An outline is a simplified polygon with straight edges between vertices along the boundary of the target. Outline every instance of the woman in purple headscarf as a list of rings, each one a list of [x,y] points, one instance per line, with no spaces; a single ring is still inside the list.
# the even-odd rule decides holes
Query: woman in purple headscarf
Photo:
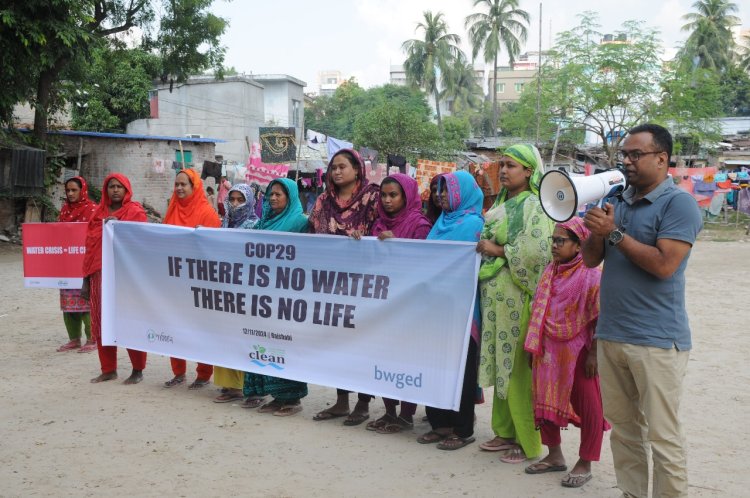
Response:
[[[378,211],[379,189],[377,185],[368,183],[363,161],[354,149],[341,149],[333,155],[329,162],[325,180],[326,191],[319,196],[309,217],[311,233],[350,236],[356,231],[360,233],[370,233]],[[369,403],[372,398],[369,394],[359,393],[357,403],[353,411],[349,412],[349,391],[338,389],[336,404],[316,414],[313,419],[317,421],[346,417],[344,425],[354,426],[360,424],[369,418]]]
[[[421,213],[421,203],[418,185],[415,180],[404,174],[397,173],[386,178],[381,182],[379,202],[377,206],[378,216],[372,227],[370,234],[382,240],[390,238],[425,239],[431,230],[432,224],[428,218]],[[416,411],[416,404],[387,398],[383,398],[386,411],[385,415],[367,424],[367,429],[383,434],[394,434],[413,427],[413,416]],[[400,403],[400,414],[397,414],[396,408]],[[359,232],[352,235],[358,238]]]

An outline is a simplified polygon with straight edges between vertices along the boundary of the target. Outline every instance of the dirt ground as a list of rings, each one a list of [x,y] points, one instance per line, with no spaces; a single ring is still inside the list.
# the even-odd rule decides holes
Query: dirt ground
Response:
[[[476,443],[454,453],[415,443],[416,436],[428,430],[427,422],[418,422],[412,432],[382,436],[359,427],[343,427],[339,421],[313,422],[311,416],[335,399],[334,389],[312,385],[302,413],[285,419],[241,409],[239,404],[214,404],[215,386],[192,392],[183,387],[167,390],[160,385],[171,376],[168,359],[150,354],[144,382],[133,387],[121,384],[131,368],[124,350],[120,350],[120,381],[90,384],[99,367],[96,354],[58,353],[54,350],[67,339],[55,289],[24,289],[20,246],[0,245],[0,496],[264,496],[277,497],[399,496],[617,497],[610,447],[606,437],[601,461],[593,466],[594,479],[578,491],[560,487],[561,473],[525,476],[522,465],[501,464],[497,454],[481,452],[477,444],[491,437],[489,403],[477,407]],[[747,496],[750,478],[747,472],[750,438],[746,425],[750,411],[750,352],[748,319],[749,241],[718,242],[702,241],[695,246],[688,269],[688,304],[694,340],[681,413],[689,443],[691,497]],[[577,460],[578,432],[574,429],[563,433],[564,449],[570,466]],[[374,418],[383,414],[382,402],[375,400],[370,411]],[[425,413],[420,406],[417,421]]]

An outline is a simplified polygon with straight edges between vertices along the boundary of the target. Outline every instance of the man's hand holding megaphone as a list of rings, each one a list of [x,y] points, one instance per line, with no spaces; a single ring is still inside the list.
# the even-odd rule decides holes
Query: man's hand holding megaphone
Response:
[[[586,213],[584,217],[584,225],[595,235],[605,239],[609,238],[610,234],[618,228],[615,223],[614,212],[615,210],[613,204],[606,202],[602,208],[598,207],[591,207]]]

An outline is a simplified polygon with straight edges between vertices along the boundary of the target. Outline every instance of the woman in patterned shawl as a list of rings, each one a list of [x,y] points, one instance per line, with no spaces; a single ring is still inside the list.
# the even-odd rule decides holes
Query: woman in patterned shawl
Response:
[[[377,216],[377,207],[379,199],[379,185],[368,183],[363,162],[358,152],[352,149],[341,149],[330,158],[325,180],[327,190],[318,197],[309,218],[312,233],[351,236],[355,231],[365,234],[369,233]],[[354,426],[360,424],[369,418],[369,403],[373,396],[359,392],[357,403],[353,411],[349,413],[349,391],[338,389],[336,404],[316,414],[313,419],[319,421],[345,417],[344,425]]]
[[[480,353],[479,384],[484,387],[494,386],[492,425],[495,438],[480,445],[481,450],[506,452],[501,461],[508,463],[519,463],[541,454],[541,438],[535,427],[531,387],[532,372],[524,346],[529,320],[531,304],[540,276],[551,258],[549,238],[553,230],[553,223],[543,212],[538,196],[538,187],[544,169],[538,150],[533,145],[517,144],[505,150],[500,160],[499,174],[502,188],[494,205],[485,215],[486,221],[477,250],[483,257],[479,275],[480,306],[482,318],[482,332]]]
[[[90,306],[88,300],[82,298],[80,289],[60,289],[60,302],[64,321],[69,337],[69,342],[59,347],[58,352],[68,351],[74,349],[79,349],[79,352],[90,352],[96,350],[96,343],[91,338],[91,329]],[[83,177],[77,176],[71,178],[65,182],[65,189],[66,199],[60,211],[58,222],[88,222],[98,208],[97,204],[89,199],[87,184]],[[87,341],[82,347],[81,343],[82,329],[84,329]]]

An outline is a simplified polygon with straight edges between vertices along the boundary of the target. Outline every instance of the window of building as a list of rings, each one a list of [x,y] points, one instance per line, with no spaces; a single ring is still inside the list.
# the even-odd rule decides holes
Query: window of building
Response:
[[[517,93],[521,93],[522,92],[524,87],[524,83],[515,83],[515,90]]]
[[[504,93],[505,89],[505,83],[496,83],[496,93]]]
[[[300,106],[301,102],[298,100],[292,100],[292,123],[294,127],[300,127]]]

